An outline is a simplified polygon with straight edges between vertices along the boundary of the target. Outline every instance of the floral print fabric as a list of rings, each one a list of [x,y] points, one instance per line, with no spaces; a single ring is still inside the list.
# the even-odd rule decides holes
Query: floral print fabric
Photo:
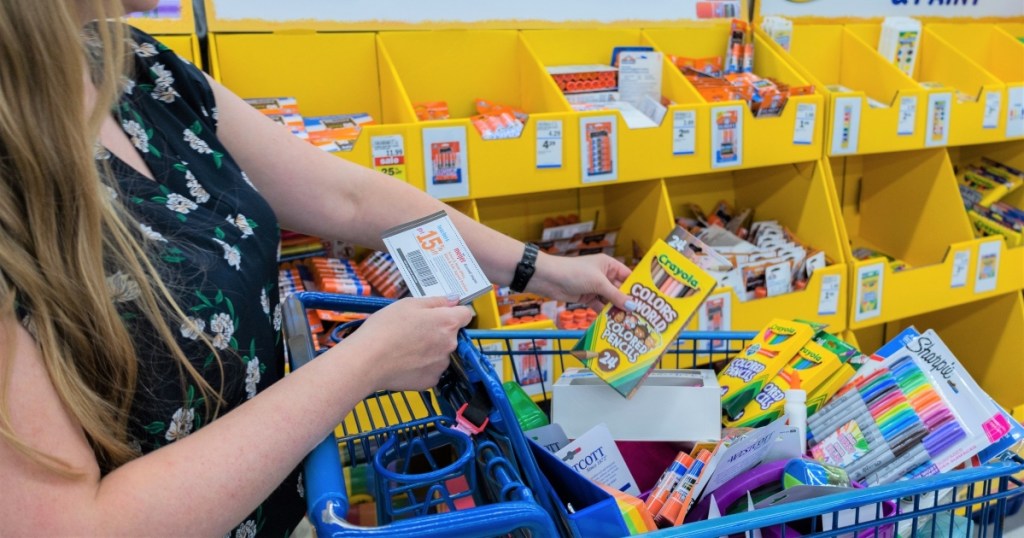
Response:
[[[278,224],[272,210],[218,140],[215,97],[203,74],[150,36],[133,29],[134,76],[123,84],[124,93],[114,112],[121,127],[155,176],[156,182],[146,178],[100,146],[95,157],[106,162],[116,178],[124,203],[139,221],[140,230],[189,320],[175,330],[181,347],[214,390],[222,388],[221,416],[260,392],[282,376],[281,315],[277,283]],[[139,381],[132,410],[131,436],[144,454],[191,435],[208,421],[206,400],[188,377],[184,388],[178,366],[159,342],[154,330],[126,305],[121,312],[137,340],[140,356]],[[297,469],[263,504],[227,535],[232,537],[287,536],[305,512]],[[138,295],[137,284],[119,272],[107,278],[115,301],[126,303]],[[223,376],[210,350],[200,342],[204,334],[222,356]]]

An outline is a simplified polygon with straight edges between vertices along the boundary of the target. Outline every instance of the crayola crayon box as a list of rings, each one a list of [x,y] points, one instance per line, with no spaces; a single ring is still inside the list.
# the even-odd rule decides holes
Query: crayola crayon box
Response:
[[[718,379],[722,389],[722,407],[730,419],[735,420],[745,408],[762,390],[817,333],[816,328],[803,322],[775,319],[770,322],[750,343],[740,354],[732,358],[724,370],[719,374]]]
[[[607,305],[571,352],[599,377],[626,398],[630,398],[655,366],[662,355],[717,284],[715,279],[662,240],[657,240],[651,250],[644,256],[621,288],[638,306],[632,313]]]

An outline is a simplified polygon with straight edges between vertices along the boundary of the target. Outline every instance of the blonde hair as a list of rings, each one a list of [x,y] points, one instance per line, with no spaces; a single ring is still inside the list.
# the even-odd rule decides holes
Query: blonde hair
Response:
[[[0,3],[0,318],[15,319],[15,302],[19,300],[32,317],[29,325],[50,379],[65,407],[82,426],[103,470],[108,471],[138,456],[128,441],[129,412],[134,397],[138,367],[135,345],[112,299],[104,270],[114,267],[139,284],[136,306],[180,365],[182,389],[190,377],[203,392],[208,414],[216,414],[220,398],[189,362],[176,341],[169,320],[185,324],[187,319],[151,262],[137,224],[104,185],[94,157],[100,126],[119,94],[127,62],[126,30],[124,24],[94,23],[86,33],[81,26],[86,17],[105,22],[122,14],[119,0],[43,2],[36,0],[5,0]],[[27,443],[13,431],[7,395],[11,380],[11,361],[0,358],[0,439],[33,461],[64,475],[76,475],[79,470]],[[86,103],[87,74],[98,91],[95,104]],[[10,356],[14,344],[0,351]]]

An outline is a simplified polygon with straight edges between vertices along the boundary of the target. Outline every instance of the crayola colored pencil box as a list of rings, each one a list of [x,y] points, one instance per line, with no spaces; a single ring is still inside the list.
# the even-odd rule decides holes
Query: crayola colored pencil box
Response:
[[[758,427],[769,424],[783,415],[786,391],[792,388],[801,388],[810,394],[827,381],[845,362],[838,354],[814,340],[806,343],[775,377],[744,407],[739,415],[723,422],[726,427]]]
[[[662,355],[717,284],[715,279],[665,242],[659,239],[641,260],[621,288],[638,305],[634,311],[629,312],[607,305],[571,352],[598,376],[626,398],[630,398],[655,366]]]
[[[736,420],[742,411],[803,347],[817,334],[816,327],[797,321],[775,319],[764,328],[739,355],[732,359],[718,377],[722,390],[722,407],[730,419]]]

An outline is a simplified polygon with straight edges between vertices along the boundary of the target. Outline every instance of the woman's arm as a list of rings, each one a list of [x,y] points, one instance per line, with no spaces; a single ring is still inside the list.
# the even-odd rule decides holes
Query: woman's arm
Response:
[[[284,227],[322,237],[342,239],[361,245],[382,249],[381,233],[389,228],[441,210],[446,210],[489,278],[499,285],[509,285],[524,248],[522,242],[490,229],[406,183],[329,154],[301,140],[265,117],[223,86],[211,79],[219,113],[218,136],[271,204]],[[527,289],[554,298],[597,303],[600,297],[626,308],[627,297],[617,289],[630,271],[620,263],[604,255],[570,259],[553,257],[542,253],[537,262],[537,270]]]
[[[63,460],[84,475],[66,479],[30,461],[0,437],[0,491],[7,492],[0,503],[0,535],[22,536],[220,536],[237,524],[278,486],[309,451],[329,433],[361,398],[378,389],[422,389],[433,385],[448,363],[448,354],[455,346],[455,331],[470,321],[470,310],[437,298],[402,300],[372,316],[359,331],[321,357],[304,366],[239,407],[192,434],[129,463],[101,478],[96,459],[79,424],[63,405],[46,372],[41,356],[28,332],[11,318],[0,319],[0,368],[10,368],[9,382],[3,392],[14,432],[30,446]],[[401,330],[404,338],[387,338]]]

